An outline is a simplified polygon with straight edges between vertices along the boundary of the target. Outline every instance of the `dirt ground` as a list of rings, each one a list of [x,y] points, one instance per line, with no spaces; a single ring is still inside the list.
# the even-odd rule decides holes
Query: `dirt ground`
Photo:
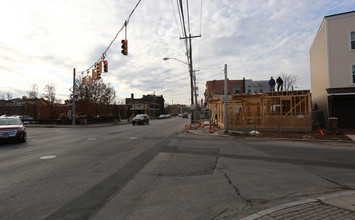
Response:
[[[301,132],[259,132],[258,134],[254,134],[237,132],[232,132],[231,136],[242,136],[249,137],[254,136],[252,137],[271,138],[287,138],[317,140],[336,140],[349,141],[353,141],[352,139],[345,135],[341,132],[331,132],[323,131],[323,135],[320,131],[312,131],[311,133]]]

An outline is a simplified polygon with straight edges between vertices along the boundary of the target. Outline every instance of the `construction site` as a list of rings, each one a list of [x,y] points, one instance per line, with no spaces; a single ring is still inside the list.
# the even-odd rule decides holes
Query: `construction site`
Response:
[[[297,90],[295,91],[267,92],[259,94],[234,94],[230,97],[228,107],[228,128],[233,130],[247,130],[270,131],[310,131],[312,128],[312,120],[311,95],[310,90]],[[225,106],[223,99],[215,100],[208,100],[211,113],[212,123],[223,129],[225,121]]]

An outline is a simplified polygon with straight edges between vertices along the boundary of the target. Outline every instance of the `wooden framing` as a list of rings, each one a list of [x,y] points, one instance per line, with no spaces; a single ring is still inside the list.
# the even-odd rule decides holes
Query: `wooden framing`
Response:
[[[232,95],[228,109],[228,119],[229,129],[247,129],[270,130],[280,129],[287,130],[306,130],[311,129],[311,95],[309,90],[299,90],[295,91],[268,92],[261,94],[252,94]],[[213,122],[222,128],[224,128],[224,123],[225,107],[222,100],[210,100],[209,103]]]

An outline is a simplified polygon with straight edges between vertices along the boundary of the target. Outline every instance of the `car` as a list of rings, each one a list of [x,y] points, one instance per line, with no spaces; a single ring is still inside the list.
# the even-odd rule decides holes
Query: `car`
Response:
[[[171,116],[172,115],[168,114],[167,113],[166,118],[171,118]]]
[[[182,117],[182,114],[179,114],[178,117]]]
[[[160,114],[158,118],[161,119],[165,119],[166,117],[166,115],[162,114],[161,116]]]
[[[26,130],[20,117],[16,116],[1,116],[0,119],[0,141],[13,141],[26,142],[27,138],[27,135]]]
[[[137,114],[132,120],[132,125],[141,124],[141,125],[145,124],[149,124],[149,116],[146,114]]]
[[[182,117],[184,118],[188,118],[188,113],[186,112],[184,113],[183,113]]]
[[[29,116],[25,115],[20,115],[18,116],[24,123],[28,123],[33,121],[33,118]]]

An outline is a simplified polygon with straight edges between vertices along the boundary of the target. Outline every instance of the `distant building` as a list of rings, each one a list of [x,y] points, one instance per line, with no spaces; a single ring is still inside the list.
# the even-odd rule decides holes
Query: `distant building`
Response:
[[[269,89],[268,80],[255,81],[248,79],[249,80],[245,80],[245,94],[256,94],[261,93],[259,94],[269,91]]]
[[[338,117],[338,128],[355,128],[355,119],[354,115],[355,109],[355,11],[327,16],[325,16],[323,20],[309,52],[310,52],[311,79],[312,93],[312,101],[315,108],[326,111],[325,112],[328,117]]]
[[[168,112],[169,113],[173,115],[176,115],[181,114],[187,111],[187,107],[188,106],[179,104],[175,104],[173,105],[169,105],[167,106]]]
[[[132,93],[130,98],[126,98],[126,104],[130,106],[132,116],[138,114],[147,114],[151,117],[155,117],[164,112],[164,105],[165,101],[162,95],[160,96],[156,96],[155,94],[151,95],[143,95],[143,97],[139,99],[135,99],[133,93]]]
[[[245,94],[262,93],[268,91],[269,91],[268,86],[268,80],[256,81],[250,80],[252,79],[247,79],[243,78],[242,80],[228,80],[228,95],[230,96],[234,94]],[[225,86],[225,80],[215,80],[211,81],[207,81],[206,84],[206,89],[204,94],[205,98],[205,105],[208,105],[208,101],[210,100],[214,100],[221,99],[225,96],[224,90]]]

